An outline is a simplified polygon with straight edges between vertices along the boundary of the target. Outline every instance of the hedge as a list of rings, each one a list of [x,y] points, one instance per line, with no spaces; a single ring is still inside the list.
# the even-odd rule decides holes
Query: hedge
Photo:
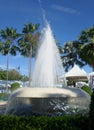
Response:
[[[94,130],[94,89],[91,97],[90,109],[89,114],[89,116],[90,124],[92,128],[92,130]]]
[[[90,87],[88,86],[84,86],[80,89],[82,89],[87,92],[90,96],[92,95],[92,91]]]
[[[20,84],[16,82],[14,83],[12,83],[11,86],[10,90],[13,91],[19,88],[20,88]]]
[[[24,117],[20,116],[4,115],[0,115],[0,130],[89,130],[89,126],[88,121],[89,123],[89,118],[86,116],[67,116],[55,117],[39,116],[32,116]]]

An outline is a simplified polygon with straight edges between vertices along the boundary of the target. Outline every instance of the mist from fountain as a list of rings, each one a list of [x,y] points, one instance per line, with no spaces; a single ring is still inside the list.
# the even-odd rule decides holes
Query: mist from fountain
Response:
[[[52,31],[49,24],[47,23],[46,22],[46,27],[43,29],[40,40],[39,45],[38,53],[37,56],[35,65],[34,72],[32,80],[32,87],[44,87],[42,88],[49,87],[56,87],[56,84],[58,84],[58,80],[60,76],[64,75],[64,71],[62,63],[59,52],[58,48],[56,44],[56,42],[52,33]],[[64,76],[64,80],[63,85],[65,86],[66,81]]]

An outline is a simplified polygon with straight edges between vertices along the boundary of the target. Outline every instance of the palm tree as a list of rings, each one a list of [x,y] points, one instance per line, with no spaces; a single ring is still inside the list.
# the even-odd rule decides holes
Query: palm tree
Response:
[[[18,44],[20,48],[20,51],[21,55],[22,55],[29,58],[29,70],[28,68],[29,72],[29,87],[31,84],[31,58],[35,56],[35,53],[39,37],[39,35],[40,35],[38,31],[37,31],[39,27],[39,24],[34,24],[31,23],[24,25],[22,32],[22,36],[21,37],[18,41]]]
[[[11,28],[13,27],[9,28],[7,26],[5,30],[1,29],[3,30],[0,30],[1,45],[2,45],[1,53],[4,55],[7,55],[7,65],[6,69],[7,67],[6,81],[6,89],[8,92],[8,76],[9,62],[8,64],[9,60],[9,54],[14,55],[14,57],[19,49],[16,43],[17,43],[16,40],[19,36],[19,35],[16,30],[16,29]]]
[[[82,31],[79,37],[79,41],[81,44],[80,50],[80,54],[79,55],[82,60],[86,62],[86,64],[89,64],[93,69],[94,72],[94,26],[93,26],[88,29]]]
[[[60,48],[61,57],[64,68],[65,66],[65,71],[68,71],[69,68],[74,66],[74,64],[78,64],[80,67],[84,66],[84,62],[82,62],[79,58],[79,54],[78,56],[79,52],[79,49],[80,45],[78,41],[73,41],[65,43],[64,47]]]

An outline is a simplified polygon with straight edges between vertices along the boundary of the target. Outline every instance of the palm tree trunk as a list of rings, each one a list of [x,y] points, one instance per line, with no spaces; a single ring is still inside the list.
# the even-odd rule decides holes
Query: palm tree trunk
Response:
[[[8,92],[8,75],[9,63],[8,65],[9,59],[9,52],[7,55],[7,60],[6,71],[7,69],[6,76],[6,92]]]
[[[29,87],[31,87],[32,78],[31,73],[32,75],[32,46],[30,50],[29,63],[29,70],[28,68],[29,74]]]

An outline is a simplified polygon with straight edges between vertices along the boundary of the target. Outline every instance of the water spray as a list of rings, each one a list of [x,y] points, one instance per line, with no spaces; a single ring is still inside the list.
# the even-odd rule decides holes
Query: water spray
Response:
[[[42,1],[40,0],[38,0],[39,2],[40,7],[42,15],[43,22],[47,25],[48,23],[46,16],[46,13],[43,7],[42,6]]]

